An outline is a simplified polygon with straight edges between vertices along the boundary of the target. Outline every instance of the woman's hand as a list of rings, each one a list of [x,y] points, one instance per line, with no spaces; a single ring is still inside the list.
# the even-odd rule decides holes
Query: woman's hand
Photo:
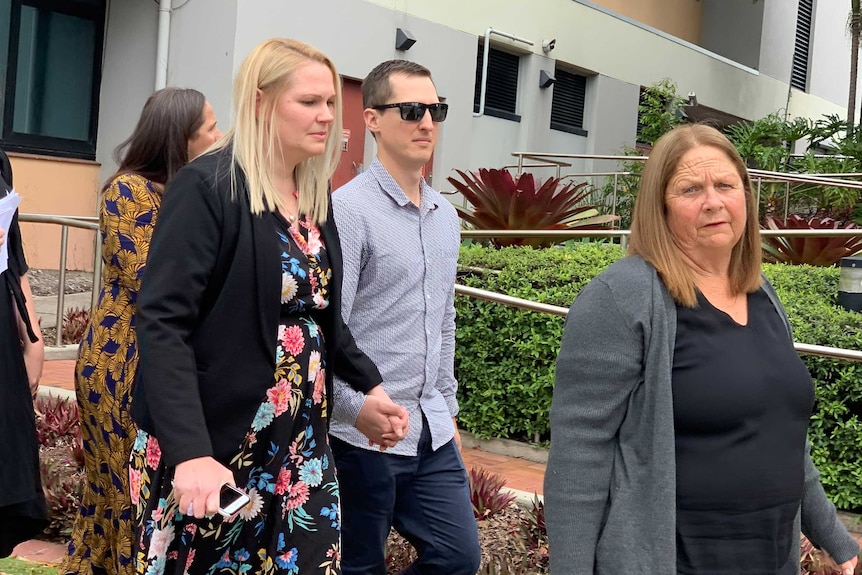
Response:
[[[858,561],[858,557],[854,557],[846,562],[838,566],[840,570],[841,575],[853,575]]]
[[[43,369],[44,361],[44,347],[41,340],[33,344],[28,341],[24,348],[23,353],[24,361],[31,395],[35,397],[38,389]]]
[[[2,247],[5,241],[5,230],[1,228],[0,229],[0,247]]]
[[[40,328],[40,321],[35,307],[34,300],[28,277],[25,273],[20,278],[20,283],[32,329],[38,338],[35,342],[30,341],[27,326],[17,309],[15,309],[20,339],[23,343],[23,354],[27,376],[31,394],[35,397],[42,374],[44,359],[44,343]]]
[[[179,511],[185,515],[191,515],[199,519],[217,514],[219,506],[219,494],[222,485],[226,483],[236,486],[232,472],[211,457],[201,457],[182,462],[176,466],[173,482],[174,497],[177,502]]]

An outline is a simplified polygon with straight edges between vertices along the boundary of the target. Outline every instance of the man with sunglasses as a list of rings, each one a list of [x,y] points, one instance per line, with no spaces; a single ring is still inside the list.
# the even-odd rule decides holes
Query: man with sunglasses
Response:
[[[460,240],[460,226],[454,207],[423,179],[423,168],[432,156],[441,122],[446,118],[448,106],[440,101],[428,68],[405,60],[392,60],[378,65],[362,82],[364,119],[377,144],[377,156],[369,169],[333,193],[333,210],[340,234],[344,261],[342,304],[344,317],[359,347],[375,362],[384,377],[382,387],[394,402],[406,407],[410,422],[406,437],[387,451],[373,447],[354,425],[363,407],[364,397],[336,378],[331,441],[340,483],[342,511],[342,567],[344,575],[385,575],[385,542],[392,526],[417,548],[418,558],[404,573],[475,575],[481,556],[455,419],[458,409],[454,371],[454,283]]]

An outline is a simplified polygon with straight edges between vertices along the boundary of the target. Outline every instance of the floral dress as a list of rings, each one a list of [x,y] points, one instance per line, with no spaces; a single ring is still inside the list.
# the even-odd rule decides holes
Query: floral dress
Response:
[[[252,500],[232,518],[196,519],[179,511],[171,487],[172,469],[163,465],[157,438],[139,431],[131,456],[130,483],[139,536],[135,568],[139,575],[230,574],[340,574],[340,498],[335,472],[327,437],[324,336],[316,320],[316,312],[327,307],[332,272],[318,229],[308,218],[290,227],[280,216],[272,215],[278,219],[277,233],[282,249],[282,301],[274,377],[241,445],[228,464],[239,487],[246,489]]]
[[[128,456],[136,436],[136,428],[131,418],[130,405],[138,362],[137,338],[135,329],[137,298],[144,273],[152,234],[157,220],[162,194],[157,185],[139,175],[125,174],[117,177],[105,191],[100,214],[103,268],[100,295],[79,348],[75,371],[75,384],[80,416],[86,476],[79,513],[75,521],[60,575],[95,573],[102,575],[132,575],[132,529],[128,479]]]

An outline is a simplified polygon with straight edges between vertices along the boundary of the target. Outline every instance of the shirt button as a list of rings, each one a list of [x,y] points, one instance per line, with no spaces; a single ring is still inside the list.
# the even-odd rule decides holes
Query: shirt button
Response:
[[[430,299],[431,298],[431,294],[429,294],[431,293],[427,294],[427,299]]]

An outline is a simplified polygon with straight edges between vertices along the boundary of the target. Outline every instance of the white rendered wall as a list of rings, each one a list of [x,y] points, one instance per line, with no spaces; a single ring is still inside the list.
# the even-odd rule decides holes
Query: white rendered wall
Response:
[[[96,160],[101,164],[99,179],[102,183],[117,169],[113,157],[114,149],[131,134],[145,101],[153,91],[155,79],[155,65],[158,5],[153,2],[135,2],[127,0],[109,0],[108,5],[100,99]]]

